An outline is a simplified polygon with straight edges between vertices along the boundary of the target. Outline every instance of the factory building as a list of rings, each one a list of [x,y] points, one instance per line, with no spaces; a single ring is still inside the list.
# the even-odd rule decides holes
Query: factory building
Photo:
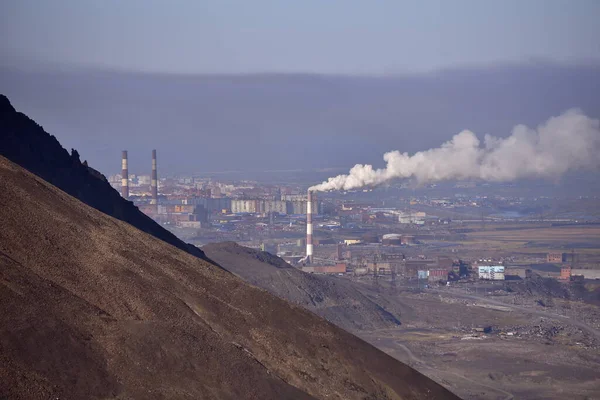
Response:
[[[581,276],[585,279],[592,279],[596,280],[600,279],[600,270],[584,269],[571,269],[571,276],[575,277],[576,276]]]
[[[399,273],[402,269],[403,264],[402,260],[394,260],[391,261],[367,262],[366,266],[367,272],[371,273],[376,271],[379,274],[386,275],[394,273]]]
[[[439,268],[437,269],[429,269],[428,272],[428,280],[431,281],[447,281],[448,279],[448,270],[444,268]]]
[[[505,280],[505,270],[504,266],[478,266],[478,273],[479,279],[486,280]]]
[[[403,265],[401,271],[400,269],[400,274],[406,277],[410,278],[417,277],[418,271],[423,270],[427,271],[428,270],[437,268],[437,260],[429,259],[424,259],[420,260],[406,260]]]
[[[300,269],[304,272],[319,274],[342,274],[346,273],[347,269],[347,265],[344,263],[337,263],[339,264],[328,266],[304,266]]]
[[[572,270],[570,266],[565,266],[561,268],[561,271],[559,279],[567,281],[571,279],[572,274]]]
[[[551,253],[547,253],[547,255],[546,259],[548,263],[562,263],[563,261],[563,253],[557,252],[549,252]]]
[[[527,279],[531,278],[532,274],[532,270],[530,268],[520,267],[510,267],[505,269],[505,279]]]
[[[382,244],[391,246],[396,245],[405,245],[414,244],[415,240],[414,236],[410,235],[396,234],[384,234],[382,237]]]
[[[412,224],[421,225],[425,224],[426,213],[424,212],[410,212],[406,213],[400,213],[398,216],[398,222],[402,224]]]

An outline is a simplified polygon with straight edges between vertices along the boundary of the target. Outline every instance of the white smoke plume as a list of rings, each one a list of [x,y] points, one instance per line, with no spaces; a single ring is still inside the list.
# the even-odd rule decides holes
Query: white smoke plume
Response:
[[[497,138],[486,134],[482,143],[473,132],[466,130],[459,133],[438,148],[418,152],[411,156],[407,153],[394,151],[383,154],[387,166],[382,169],[375,169],[370,165],[357,164],[345,175],[339,175],[309,189],[314,191],[347,190],[368,186],[375,186],[396,178],[414,178],[419,184],[450,180],[478,179],[488,181],[510,181],[522,178],[537,178],[558,179],[568,171],[586,169],[597,169],[600,165],[600,121],[586,116],[580,110],[572,109],[557,117],[552,117],[535,130],[523,125],[516,125],[508,138]]]

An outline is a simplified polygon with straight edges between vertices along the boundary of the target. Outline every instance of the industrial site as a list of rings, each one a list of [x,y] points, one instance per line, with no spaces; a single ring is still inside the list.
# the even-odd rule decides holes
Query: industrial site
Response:
[[[274,255],[301,274],[313,276],[329,284],[349,285],[390,315],[392,323],[363,322],[364,311],[345,311],[349,321],[339,320],[339,313],[321,310],[343,306],[338,303],[315,307],[327,318],[437,381],[465,399],[532,398],[562,398],[566,392],[588,398],[600,389],[596,371],[600,358],[600,219],[595,196],[547,194],[547,188],[467,181],[414,188],[399,182],[380,188],[325,192],[311,191],[301,184],[275,185],[251,181],[224,181],[198,176],[161,178],[157,173],[156,151],[152,151],[151,174],[128,175],[127,153],[123,151],[122,172],[109,178],[114,187],[149,216],[184,240],[204,249],[215,261],[236,249],[229,247],[212,247],[215,243],[234,242],[254,250],[253,260],[263,266],[233,270],[247,281],[301,304],[305,301],[279,289],[288,285],[282,277],[263,271],[280,268],[279,263],[259,254]],[[309,304],[328,303],[329,289],[314,289],[313,284],[296,283],[309,293]],[[561,371],[577,365],[567,376]]]
[[[0,400],[600,400],[600,14],[600,0],[391,1],[335,0],[272,1],[22,0],[0,2]]]

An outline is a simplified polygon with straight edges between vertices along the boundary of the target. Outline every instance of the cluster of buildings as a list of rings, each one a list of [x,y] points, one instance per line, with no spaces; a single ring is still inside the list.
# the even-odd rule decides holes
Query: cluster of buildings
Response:
[[[311,273],[332,274],[337,274],[350,273],[356,276],[364,275],[383,276],[390,276],[394,279],[411,279],[418,278],[433,281],[448,280],[449,276],[454,275],[458,277],[460,266],[450,258],[442,256],[431,259],[424,258],[408,259],[402,253],[380,254],[364,258],[360,257],[352,259],[353,258],[343,259],[350,254],[341,251],[341,245],[337,245],[337,252],[340,259],[337,263],[330,265],[309,265],[300,267],[303,271]]]
[[[457,280],[470,276],[466,279],[476,279],[488,281],[499,281],[521,279],[530,279],[535,275],[540,277],[551,278],[566,282],[581,279],[595,280],[600,278],[600,270],[592,269],[574,268],[569,263],[575,256],[571,253],[547,254],[547,260],[556,261],[560,260],[561,265],[555,268],[549,269],[546,264],[532,265],[528,267],[500,265],[497,260],[481,259],[471,263],[467,263],[445,256],[440,256],[433,258],[420,257],[412,259],[406,258],[403,253],[371,255],[368,259],[358,257],[352,259],[350,251],[342,251],[343,245],[339,244],[337,251],[337,263],[323,266],[303,266],[302,270],[313,273],[329,274],[350,273],[354,275],[371,275],[384,276],[389,275],[399,279],[418,279],[432,282]]]
[[[338,196],[324,196],[321,202],[315,193],[307,193],[304,188],[292,185],[260,185],[254,182],[238,181],[231,183],[215,182],[205,178],[186,177],[158,178],[157,155],[153,149],[150,175],[129,174],[127,151],[123,151],[121,175],[110,176],[109,181],[124,197],[133,202],[145,213],[160,223],[176,227],[196,229],[194,241],[199,245],[213,241],[233,240],[248,246],[262,248],[281,256],[289,262],[310,273],[391,275],[395,278],[420,279],[431,281],[455,280],[466,275],[462,264],[448,257],[424,258],[405,258],[401,247],[419,244],[436,243],[441,248],[449,242],[462,239],[461,227],[449,219],[430,215],[415,208],[442,210],[448,208],[481,206],[493,201],[511,205],[520,205],[521,199],[456,196],[452,198],[413,198],[408,202],[367,201],[365,197],[358,197],[354,200]],[[571,254],[554,252],[547,255],[547,263],[560,265],[562,267],[535,273],[564,280],[579,276],[589,279],[600,279],[600,273],[594,270],[575,269]],[[532,273],[529,268],[504,267],[503,263],[490,260],[478,260],[471,270],[471,277],[495,281],[508,279],[512,276],[529,277]],[[332,245],[337,249],[331,257],[321,253]],[[351,258],[356,249],[357,254],[368,254],[369,257]],[[315,258],[315,250],[322,254]],[[440,244],[440,234],[445,242]]]
[[[305,265],[301,265],[301,270],[308,273],[327,274],[344,274],[349,273],[355,276],[367,275],[378,276],[390,276],[394,279],[412,279],[417,278],[432,281],[448,280],[449,276],[454,275],[458,278],[459,270],[459,265],[450,258],[441,256],[434,259],[419,258],[417,259],[408,259],[401,253],[376,255],[369,258],[343,259],[348,255],[341,251],[341,245],[337,245],[339,261],[327,265],[323,265],[316,261],[311,264]]]
[[[478,271],[479,279],[493,280],[518,279],[528,279],[535,275],[540,277],[556,279],[563,282],[567,282],[579,279],[600,279],[600,270],[579,268],[574,268],[578,260],[578,256],[573,252],[569,253],[563,252],[550,252],[546,254],[546,263],[537,264],[533,264],[528,267],[517,266],[513,267],[507,267],[500,265],[493,265],[492,260],[481,260],[473,265]]]
[[[424,225],[426,221],[427,216],[425,212],[398,212],[398,222],[401,224],[407,224]]]
[[[293,195],[294,200],[285,200],[286,195],[283,195],[281,200],[255,199],[231,199],[231,213],[237,214],[241,213],[260,214],[274,213],[280,215],[295,215],[306,214],[307,210],[307,195]],[[318,214],[318,202],[316,202],[314,213]]]
[[[237,199],[226,197],[174,196],[164,195],[160,197],[157,205],[151,204],[143,197],[134,201],[141,211],[162,223],[172,224],[176,226],[190,228],[200,228],[215,225],[234,223],[241,221],[240,216],[251,214],[260,219],[265,218],[272,220],[274,217],[306,215],[307,203],[306,195],[303,201],[293,201],[258,199]],[[318,206],[315,211],[318,212]]]
[[[232,218],[223,220],[226,216],[246,214],[254,214],[260,217],[268,216],[305,215],[307,211],[307,194],[294,192],[282,193],[280,189],[270,190],[258,190],[254,185],[243,182],[237,185],[214,183],[210,183],[192,178],[184,178],[158,179],[156,150],[152,150],[152,175],[141,175],[129,174],[127,150],[122,152],[122,171],[120,175],[109,176],[109,182],[120,191],[123,197],[134,202],[140,210],[160,223],[169,224],[184,228],[200,228],[210,226],[211,221],[218,220],[217,225],[230,222]],[[315,200],[312,213],[319,214],[319,202]],[[161,187],[159,194],[159,183]]]

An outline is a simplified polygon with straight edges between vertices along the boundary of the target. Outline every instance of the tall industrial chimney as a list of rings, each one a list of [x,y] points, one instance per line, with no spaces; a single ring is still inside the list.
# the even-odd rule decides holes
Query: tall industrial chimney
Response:
[[[157,169],[156,150],[152,150],[152,165],[151,188],[151,204],[158,204],[158,188],[157,173]]]
[[[307,227],[306,250],[306,263],[308,264],[312,263],[313,253],[313,242],[312,238],[313,232],[312,218],[313,198],[313,192],[308,190],[307,201],[307,221],[306,225]]]
[[[128,155],[126,150],[125,150],[123,151],[122,152],[122,185],[121,189],[122,197],[126,199],[130,198],[129,197],[128,170]]]

